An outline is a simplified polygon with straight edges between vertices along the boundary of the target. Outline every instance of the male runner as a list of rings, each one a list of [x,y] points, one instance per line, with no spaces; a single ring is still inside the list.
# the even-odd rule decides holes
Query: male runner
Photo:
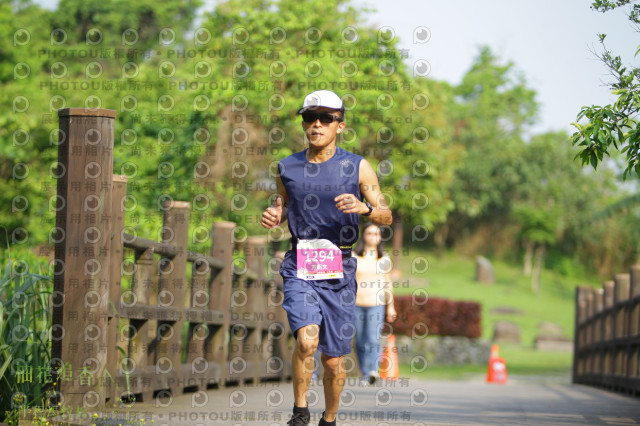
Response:
[[[358,219],[361,214],[378,225],[390,225],[393,217],[381,193],[377,176],[371,165],[362,157],[336,146],[336,136],[345,129],[343,102],[335,93],[327,90],[320,90],[306,96],[299,112],[303,119],[302,125],[309,147],[278,162],[277,194],[272,206],[266,209],[262,216],[262,227],[273,228],[286,219],[292,236],[292,249],[286,252],[279,271],[283,278],[283,305],[296,341],[292,361],[294,396],[293,414],[288,424],[294,426],[307,426],[311,420],[306,397],[314,368],[314,355],[316,348],[322,353],[321,360],[324,367],[324,385],[325,407],[319,426],[334,426],[346,374],[342,357],[350,352],[355,323],[356,259],[351,256],[351,246],[359,239]]]

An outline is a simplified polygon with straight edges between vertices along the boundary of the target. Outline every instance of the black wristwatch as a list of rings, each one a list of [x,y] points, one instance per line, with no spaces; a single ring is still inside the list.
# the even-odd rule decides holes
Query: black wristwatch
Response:
[[[373,208],[369,202],[368,201],[364,203],[368,208],[369,209],[367,213],[362,214],[362,216],[370,216],[372,212]]]

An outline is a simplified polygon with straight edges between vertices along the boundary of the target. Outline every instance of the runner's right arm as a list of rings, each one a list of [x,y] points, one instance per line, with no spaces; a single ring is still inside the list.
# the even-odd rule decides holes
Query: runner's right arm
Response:
[[[279,175],[276,178],[277,190],[277,194],[271,207],[269,207],[262,213],[262,226],[266,228],[272,228],[287,220],[287,210],[289,203],[288,195]]]

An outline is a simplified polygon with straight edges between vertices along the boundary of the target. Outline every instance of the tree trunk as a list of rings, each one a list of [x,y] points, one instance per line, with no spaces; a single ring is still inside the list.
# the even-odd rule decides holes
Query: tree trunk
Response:
[[[446,241],[447,239],[450,227],[448,221],[445,222],[436,227],[434,231],[434,241],[436,245],[437,249],[438,255],[442,255],[444,253]]]
[[[534,246],[534,242],[526,239],[525,244],[525,254],[524,259],[523,272],[525,276],[530,276],[532,272],[532,263]]]
[[[543,264],[544,255],[545,251],[545,244],[541,244],[536,247],[535,252],[535,256],[532,276],[531,287],[533,293],[538,294],[540,287],[540,277]]]

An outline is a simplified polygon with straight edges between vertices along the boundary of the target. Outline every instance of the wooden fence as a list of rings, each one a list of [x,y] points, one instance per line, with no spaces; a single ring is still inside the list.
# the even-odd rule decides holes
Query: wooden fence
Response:
[[[166,392],[173,395],[236,383],[289,379],[291,374],[290,357],[294,344],[282,307],[282,282],[278,271],[283,251],[269,260],[266,237],[249,237],[241,243],[234,240],[235,222],[219,222],[212,225],[212,246],[208,255],[188,251],[190,203],[169,200],[161,205],[164,215],[161,242],[153,241],[124,232],[127,176],[112,175],[115,110],[69,108],[59,110],[59,147],[55,242],[52,350],[52,362],[57,384],[57,397],[62,404],[99,410],[118,399],[135,397],[144,401]],[[233,261],[234,248],[244,250],[244,259]]]
[[[573,373],[573,382],[601,387],[640,396],[640,265],[631,266],[629,274],[616,274],[613,281],[606,281],[601,289],[585,286],[581,286],[576,289],[576,308]]]

